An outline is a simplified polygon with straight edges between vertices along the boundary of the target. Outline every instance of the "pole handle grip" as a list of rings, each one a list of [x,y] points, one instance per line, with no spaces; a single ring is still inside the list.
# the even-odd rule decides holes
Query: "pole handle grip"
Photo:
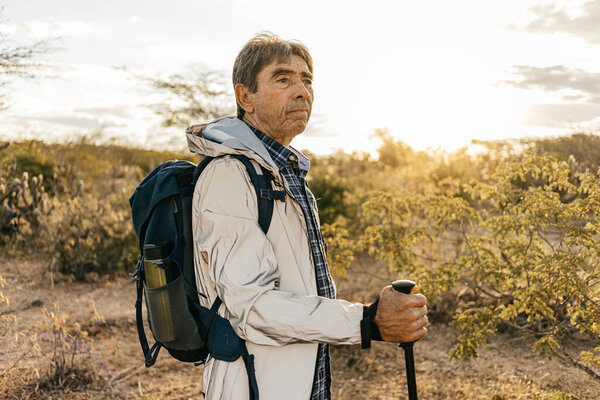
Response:
[[[415,282],[410,280],[397,280],[392,283],[393,288],[397,291],[406,294],[414,294],[418,292],[418,289]]]

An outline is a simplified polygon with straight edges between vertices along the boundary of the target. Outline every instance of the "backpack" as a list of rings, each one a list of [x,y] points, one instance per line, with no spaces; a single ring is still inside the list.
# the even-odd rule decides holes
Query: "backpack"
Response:
[[[209,354],[216,359],[232,362],[242,357],[248,373],[251,399],[258,399],[258,389],[254,372],[253,355],[248,353],[245,343],[235,332],[228,321],[216,313],[222,301],[218,297],[209,309],[200,305],[198,296],[207,297],[197,290],[194,266],[192,223],[192,199],[196,182],[203,170],[214,158],[206,157],[197,165],[188,161],[168,161],[155,168],[137,187],[129,200],[134,228],[139,242],[140,253],[135,272],[130,274],[137,290],[136,309],[136,320],[138,335],[147,368],[155,364],[160,349],[164,347],[177,360],[202,364]],[[269,171],[241,155],[231,155],[245,166],[257,195],[258,213],[258,222],[265,235],[270,225],[275,199],[284,201],[286,192],[273,190],[271,184],[272,176]],[[155,340],[154,346],[150,347],[144,329],[142,310],[142,297],[145,297],[148,324]],[[160,286],[156,285],[156,270],[161,277]]]

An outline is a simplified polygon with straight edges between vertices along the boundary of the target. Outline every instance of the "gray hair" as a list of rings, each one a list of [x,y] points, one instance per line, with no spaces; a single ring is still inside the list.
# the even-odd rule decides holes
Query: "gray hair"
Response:
[[[268,32],[258,34],[247,42],[238,54],[234,63],[232,77],[234,89],[237,84],[242,84],[249,88],[250,92],[255,93],[257,90],[257,75],[264,67],[270,64],[274,61],[283,62],[288,62],[293,55],[301,57],[306,63],[311,74],[313,73],[313,63],[312,58],[306,46],[299,41],[291,40],[284,40],[272,33]],[[237,114],[238,118],[242,119],[246,111],[237,103]]]

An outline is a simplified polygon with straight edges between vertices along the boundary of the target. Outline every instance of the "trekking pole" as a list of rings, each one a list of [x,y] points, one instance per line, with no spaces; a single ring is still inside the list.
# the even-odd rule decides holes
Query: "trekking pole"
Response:
[[[398,345],[404,349],[407,379],[407,383],[409,396],[409,400],[417,400],[417,394],[415,370],[413,348],[414,342],[409,342],[407,343],[402,343]],[[417,292],[417,288],[415,282],[408,280],[398,280],[391,283],[394,289],[399,292],[407,294],[413,294]]]

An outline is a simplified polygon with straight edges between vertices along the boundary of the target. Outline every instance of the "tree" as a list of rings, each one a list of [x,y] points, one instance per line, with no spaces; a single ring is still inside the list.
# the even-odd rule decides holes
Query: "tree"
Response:
[[[385,166],[395,168],[410,164],[414,159],[414,152],[411,147],[400,141],[395,140],[388,128],[376,129],[371,137],[380,141],[381,145],[377,150],[379,157],[379,161]]]
[[[213,71],[205,71],[198,66],[183,74],[174,74],[165,78],[157,77],[141,77],[141,79],[167,96],[160,103],[151,105],[155,112],[163,117],[163,127],[186,127],[230,114],[235,110],[233,96],[231,92],[226,89],[225,80],[222,73]]]
[[[41,40],[27,44],[18,44],[5,33],[0,32],[0,110],[7,109],[7,93],[5,88],[13,77],[32,78],[35,70],[41,67],[41,64],[35,60],[39,55],[49,51],[49,40]],[[0,16],[4,10],[0,7]]]

